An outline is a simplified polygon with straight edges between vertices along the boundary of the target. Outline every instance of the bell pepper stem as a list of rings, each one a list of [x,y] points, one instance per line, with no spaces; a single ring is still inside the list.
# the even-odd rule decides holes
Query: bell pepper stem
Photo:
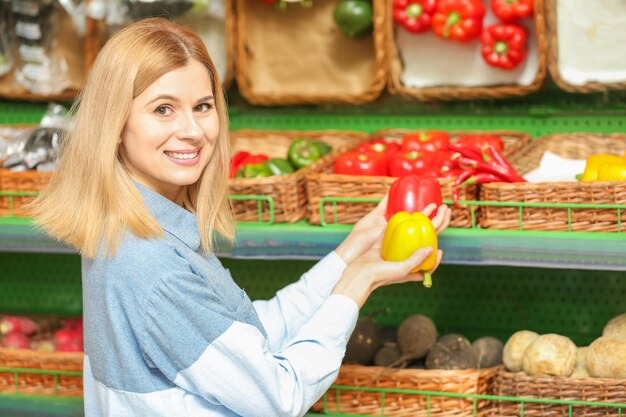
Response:
[[[415,3],[411,3],[406,9],[406,13],[407,17],[412,18],[417,18],[421,16],[423,11],[423,7],[419,4]]]
[[[456,25],[460,23],[461,19],[461,15],[457,12],[453,12],[448,15],[448,16],[446,20],[444,29],[443,33],[445,37],[449,37],[449,32],[451,27]]]
[[[424,272],[423,275],[424,275],[424,279],[423,283],[424,287],[429,288],[433,287],[432,286],[432,276],[430,272]]]

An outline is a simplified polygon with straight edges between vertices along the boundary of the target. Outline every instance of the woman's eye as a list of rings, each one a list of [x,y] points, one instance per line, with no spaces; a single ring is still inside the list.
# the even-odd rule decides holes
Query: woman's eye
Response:
[[[196,107],[196,111],[203,113],[206,112],[210,111],[212,109],[212,105],[209,103],[202,103],[197,106]]]
[[[172,113],[172,109],[169,106],[163,105],[156,107],[155,113],[160,116],[168,116]]]

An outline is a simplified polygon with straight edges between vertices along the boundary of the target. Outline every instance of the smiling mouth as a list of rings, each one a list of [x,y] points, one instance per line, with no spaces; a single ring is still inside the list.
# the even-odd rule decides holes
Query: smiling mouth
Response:
[[[192,159],[198,156],[199,152],[199,150],[194,151],[177,152],[169,151],[164,151],[165,154],[169,157],[175,159],[181,160],[185,160]]]

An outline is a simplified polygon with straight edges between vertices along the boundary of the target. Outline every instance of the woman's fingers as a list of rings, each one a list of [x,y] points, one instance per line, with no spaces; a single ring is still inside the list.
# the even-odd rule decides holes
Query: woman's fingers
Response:
[[[432,203],[428,205],[422,210],[421,209],[421,213],[427,216],[429,216],[437,209],[437,205],[434,203]]]
[[[447,205],[442,205],[438,208],[436,216],[432,220],[432,222],[435,227],[438,235],[445,230],[449,225],[451,217],[451,210]]]

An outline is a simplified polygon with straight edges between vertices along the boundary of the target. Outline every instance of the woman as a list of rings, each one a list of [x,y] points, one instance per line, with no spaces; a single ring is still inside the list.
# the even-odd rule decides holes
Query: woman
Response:
[[[36,200],[34,207],[38,225],[53,236],[76,247],[82,255],[85,349],[84,378],[85,414],[89,416],[302,416],[334,381],[360,308],[375,287],[424,278],[419,274],[408,274],[433,250],[425,247],[403,262],[384,262],[379,256],[385,201],[358,223],[343,243],[295,283],[279,291],[274,299],[252,303],[212,253],[214,232],[233,241],[234,227],[228,196],[229,145],[226,107],[219,79],[202,41],[191,31],[162,19],[149,19],[130,25],[111,38],[99,54],[76,104],[75,124],[64,144],[58,168],[47,190]],[[448,226],[450,211],[444,205],[433,222],[440,232]]]

